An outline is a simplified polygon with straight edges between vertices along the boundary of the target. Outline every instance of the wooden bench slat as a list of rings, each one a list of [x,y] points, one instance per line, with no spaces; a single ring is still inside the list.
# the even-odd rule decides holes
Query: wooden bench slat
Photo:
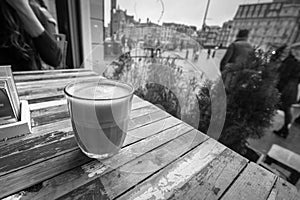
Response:
[[[241,199],[254,200],[263,199],[267,199],[272,189],[276,179],[276,176],[272,173],[265,169],[251,162],[245,169],[221,199],[224,200]]]
[[[274,143],[269,151],[268,150],[267,156],[268,156],[277,161],[295,170],[300,173],[300,155],[292,151],[275,144]]]
[[[57,175],[66,170],[65,168],[60,169],[54,168],[54,170],[43,163],[37,164],[31,167],[24,169],[23,177],[16,180],[12,183],[3,183],[3,186],[9,190],[5,191],[0,191],[0,198],[18,191],[24,189],[25,181],[28,179],[32,180],[31,185],[47,180],[37,192],[22,192],[22,194],[26,194],[23,199],[54,199],[70,191],[74,186],[78,187],[96,177],[88,177],[92,170],[98,170],[104,164],[94,159],[92,162],[80,167],[84,163],[80,162],[68,167],[71,168],[78,166],[80,166],[63,174]],[[107,166],[112,166],[112,168],[120,166],[157,147],[191,130],[191,127],[181,123],[167,129],[166,130],[155,134],[160,134],[160,138],[154,134],[153,136],[141,141],[141,142],[132,144],[121,149],[119,153],[110,159],[103,161]],[[78,150],[57,157],[48,161],[58,166],[64,163],[68,163],[63,159],[73,158],[75,154],[77,158],[82,157],[86,157]],[[31,179],[31,173],[34,173],[35,179]],[[9,174],[10,177],[16,177],[16,174]],[[106,170],[111,171],[111,167],[106,167]],[[178,132],[178,136],[174,134],[174,131]],[[55,178],[48,180],[46,179],[53,177]],[[45,175],[47,172],[47,178]],[[2,184],[0,178],[0,183]],[[53,176],[58,175],[57,177]]]

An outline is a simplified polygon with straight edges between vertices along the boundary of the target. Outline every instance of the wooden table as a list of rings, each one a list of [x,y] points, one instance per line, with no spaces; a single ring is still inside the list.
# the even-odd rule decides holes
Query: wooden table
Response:
[[[221,144],[166,113],[148,102],[135,97],[133,103],[128,135],[121,151],[113,157],[102,162],[88,158],[80,151],[74,139],[62,87],[75,78],[84,79],[96,75],[92,72],[84,70],[59,70],[61,71],[15,73],[15,78],[21,99],[27,99],[30,104],[33,128],[32,133],[19,138],[0,143],[0,198],[11,199],[71,199],[143,199],[228,199],[232,200],[247,199],[271,200],[276,199],[300,199],[299,194],[294,186],[254,163],[250,162]]]

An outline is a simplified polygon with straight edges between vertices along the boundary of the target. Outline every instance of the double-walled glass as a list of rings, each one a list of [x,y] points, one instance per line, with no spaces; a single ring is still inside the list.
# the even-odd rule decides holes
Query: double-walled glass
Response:
[[[64,91],[67,98],[68,106],[73,129],[76,140],[81,150],[89,157],[99,159],[105,159],[117,153],[122,146],[126,135],[131,107],[134,89],[132,86],[122,82],[104,79],[100,79],[95,79],[78,81],[69,84],[65,87]]]

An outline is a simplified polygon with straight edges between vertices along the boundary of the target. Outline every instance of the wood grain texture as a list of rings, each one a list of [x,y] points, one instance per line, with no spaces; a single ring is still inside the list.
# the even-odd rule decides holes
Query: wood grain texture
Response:
[[[195,130],[193,130],[153,150],[117,169],[100,177],[100,181],[104,187],[102,190],[110,198],[108,199],[113,199],[125,192],[129,189],[133,187],[140,182],[146,179],[153,174],[167,166],[172,163],[179,158],[184,155],[197,146],[207,140],[208,137],[202,134]],[[85,190],[86,185],[84,185],[79,188],[66,195],[60,199],[76,199],[78,195],[83,191],[86,191],[84,195],[93,195],[88,193],[89,191]]]
[[[49,94],[45,93],[40,94],[36,94],[25,96],[23,96],[19,99],[23,100],[27,100],[30,104],[42,102],[49,101],[60,100],[65,98],[63,91],[59,91],[57,92],[49,92]]]
[[[74,79],[78,77],[82,77],[86,76],[97,75],[95,72],[89,71],[83,71],[79,72],[61,73],[56,73],[50,74],[52,73],[45,74],[41,74],[33,76],[34,75],[28,74],[30,75],[15,76],[14,78],[15,82],[20,82],[35,81],[42,80],[57,79],[74,78]]]
[[[32,127],[48,124],[66,119],[69,119],[69,112],[66,104],[62,105],[61,105],[44,109],[32,111],[31,113],[32,121]],[[150,113],[152,113],[160,111],[160,109],[153,105],[149,105],[149,104],[145,102],[146,103],[141,102],[143,103],[136,103],[139,105],[137,105],[132,108],[131,114],[132,118],[134,116],[136,122],[137,120],[136,118],[141,117],[141,121],[144,117],[140,116],[149,115],[150,117]],[[134,120],[133,118],[131,119]]]
[[[17,170],[21,170],[23,168],[29,167],[36,164],[60,155],[78,148],[77,144],[73,136],[72,132],[68,133],[60,133],[52,135],[54,139],[53,141],[51,135],[46,138],[50,140],[39,141],[35,140],[35,141],[27,145],[26,143],[22,150],[19,146],[20,152],[13,153],[6,156],[1,157],[0,162],[0,180],[1,186],[3,183],[3,176],[7,174],[12,173]]]
[[[276,182],[267,200],[298,200],[300,199],[300,195],[299,191],[295,188],[295,186],[289,183],[281,178],[277,177]]]
[[[2,187],[0,189],[0,198],[4,197],[41,182],[42,181],[50,178],[63,172],[73,168],[77,166],[81,166],[91,160],[91,159],[86,156],[77,148],[73,151],[67,152],[51,159],[46,160],[30,167],[27,167],[9,174],[0,177],[0,183]],[[41,187],[38,184],[37,187]]]
[[[19,93],[20,93],[20,96],[25,95],[37,93],[41,93],[45,90],[52,89],[56,89],[61,90],[69,83],[74,81],[74,78],[67,78],[60,80],[56,79],[50,80],[32,81],[26,82],[20,82],[16,83],[17,88]],[[87,80],[96,76],[89,76],[87,77],[80,77],[76,78],[77,81],[86,80]]]
[[[118,199],[134,199],[138,200],[157,199],[167,199],[171,197],[173,193],[183,186],[189,180],[196,174],[203,169],[213,160],[227,148],[212,139],[210,139],[205,142],[175,162],[171,164],[165,169],[148,179],[144,182],[138,185],[132,190],[123,195]]]
[[[62,100],[50,101],[42,102],[33,104],[29,104],[31,105],[29,106],[31,111],[32,112],[44,109],[50,109],[52,107],[61,106],[67,104],[67,100],[65,99],[60,99]]]
[[[61,69],[59,70],[45,70],[29,71],[21,71],[13,72],[13,75],[16,76],[30,75],[34,75],[49,74],[49,73],[51,74],[66,73],[83,72],[87,72],[91,70],[85,69]]]
[[[74,138],[71,126],[69,128],[70,132],[60,132],[62,131],[57,132],[53,131],[51,133],[31,138],[19,140],[19,141],[13,144],[0,146],[0,152],[1,150],[0,159],[0,176],[1,174],[1,162],[5,163],[6,161],[1,161],[2,157],[9,161],[12,160],[16,160],[18,155],[20,157],[24,156],[22,151],[29,151],[28,153],[32,160],[36,155],[40,156],[40,155],[33,152],[30,150],[39,150],[45,145],[45,150],[48,148],[47,145],[53,142],[61,142],[65,139]],[[133,130],[142,127],[141,129],[145,131],[146,130],[150,130],[147,127],[151,127],[153,122],[160,121],[164,121],[163,118],[169,118],[169,115],[155,107],[152,108],[155,108],[154,112],[145,113],[141,116],[135,116],[135,114],[141,115],[140,111],[136,113],[132,113],[130,122],[128,126],[128,134],[129,140],[135,140],[131,137],[139,131],[141,130]],[[145,111],[148,107],[143,108],[141,109]],[[46,159],[45,152],[44,151],[43,155]],[[180,120],[175,120],[177,124]],[[143,133],[139,135],[143,138]],[[18,164],[22,165],[22,162],[18,162]],[[155,123],[156,126],[161,123]],[[174,121],[174,120],[166,120],[169,121]],[[144,129],[143,126],[147,126]],[[127,140],[125,140],[125,145],[126,143]],[[31,154],[34,156],[30,156]]]
[[[51,139],[54,136],[50,134],[47,135],[50,139],[40,138],[34,138],[26,142],[22,145],[16,145],[16,147],[13,151],[14,153],[7,151],[11,154],[0,157],[0,184],[6,191],[0,191],[0,194],[9,195],[8,191],[15,192],[29,185],[26,179],[30,179],[31,175],[36,172],[38,177],[41,179],[35,179],[29,184],[35,184],[44,180],[50,177],[52,177],[69,169],[84,164],[79,162],[70,166],[66,163],[65,156],[71,151],[77,153],[78,147],[73,135],[71,134],[60,133],[59,138]],[[149,120],[145,121],[146,125],[142,124],[132,127],[133,129],[129,131],[124,144],[125,146],[141,140],[176,125],[182,121],[174,118],[170,118],[169,115],[162,111],[155,113],[159,113],[158,118],[152,117],[152,125]],[[70,168],[63,168],[52,171],[53,166],[45,166],[45,160],[51,162],[53,159],[56,165],[66,165]],[[161,126],[161,122],[164,117],[168,117],[166,121],[169,124],[160,128],[162,129],[152,128],[148,128],[152,126],[157,127]],[[42,170],[43,176],[38,176],[38,170],[41,166],[44,170],[48,170],[48,174],[46,176]],[[69,157],[74,156],[71,153]],[[140,130],[136,129],[140,128]]]
[[[0,142],[0,147],[5,146],[3,147],[8,146],[14,144],[16,147],[15,143],[21,142],[28,139],[31,139],[35,137],[39,137],[45,134],[50,133],[57,131],[62,132],[67,132],[72,131],[71,124],[69,119],[61,118],[63,119],[51,121],[44,117],[46,119],[46,123],[43,124],[45,125],[34,126],[32,130],[32,133],[20,138],[9,140],[5,142]],[[139,117],[143,115],[142,113],[145,111],[144,115],[146,115],[150,113],[150,111],[148,113],[147,110],[150,109],[145,107],[152,106],[150,110],[152,110],[153,108],[153,112],[158,111],[160,110],[155,106],[149,103],[150,102],[143,101],[139,98],[135,96],[133,99],[132,109],[130,117],[133,118]],[[32,124],[35,125],[35,117],[39,116],[48,115],[47,111],[51,112],[52,109],[56,110],[56,103],[49,102],[47,105],[50,106],[48,110],[44,103],[41,108],[40,106],[35,107],[40,109],[36,109],[32,111]],[[38,112],[40,114],[33,114],[34,112]],[[59,107],[63,105],[59,103]],[[146,110],[142,109],[146,108]],[[40,112],[40,110],[44,110]],[[56,114],[58,113],[53,113]],[[18,145],[21,146],[23,145]]]
[[[271,192],[272,189],[276,179],[276,176],[272,173],[254,163],[251,162],[240,175],[230,188],[221,199],[224,200],[241,199],[241,200],[245,199],[250,200],[262,200],[267,199],[267,198]]]
[[[63,174],[57,176],[40,184],[43,186],[37,191],[24,191],[20,193],[23,195],[23,199],[55,199],[60,197],[70,192],[74,189],[86,184],[90,185],[92,180],[95,180],[104,174],[108,173],[121,166],[158,147],[163,144],[180,136],[192,130],[191,127],[181,123],[177,125],[159,133],[159,138],[157,134],[152,136],[146,139],[139,142],[123,148],[121,150],[118,154],[109,159],[105,160],[101,162],[94,160],[82,166],[80,166]],[[19,194],[11,195],[13,196],[19,196],[20,192]]]
[[[222,153],[210,163],[202,169],[199,173],[194,176],[187,182],[180,187],[176,189],[169,199],[175,200],[196,200],[213,199],[217,199],[221,197],[221,196],[231,184],[232,182],[239,174],[248,163],[247,159],[228,149],[227,149]]]
[[[47,110],[52,108],[53,107],[66,105],[67,104],[67,100],[65,99],[60,99],[62,100],[51,101],[47,101],[38,103],[34,103],[30,104],[30,109],[32,112],[41,110]],[[135,95],[134,96],[132,102],[132,110],[137,109],[140,107],[145,106],[143,105],[147,104],[147,106],[153,105],[152,104],[148,102],[143,100]],[[42,112],[44,111],[40,111]]]

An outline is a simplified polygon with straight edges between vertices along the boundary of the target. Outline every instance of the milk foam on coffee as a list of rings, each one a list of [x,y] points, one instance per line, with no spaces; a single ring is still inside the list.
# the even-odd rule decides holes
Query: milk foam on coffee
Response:
[[[109,84],[102,85],[90,84],[87,83],[87,84],[81,86],[77,86],[74,91],[74,95],[78,97],[89,99],[104,99],[120,98],[125,96],[128,95],[129,92],[127,88],[121,87],[115,85]]]
[[[72,96],[67,96],[69,109],[70,110],[71,120],[74,131],[75,137],[81,150],[89,156],[100,159],[104,158],[116,153],[121,147],[125,138],[128,124],[129,114],[131,108],[132,92],[132,88],[122,83],[105,81],[101,82],[90,82],[77,84],[70,88],[70,92]]]

